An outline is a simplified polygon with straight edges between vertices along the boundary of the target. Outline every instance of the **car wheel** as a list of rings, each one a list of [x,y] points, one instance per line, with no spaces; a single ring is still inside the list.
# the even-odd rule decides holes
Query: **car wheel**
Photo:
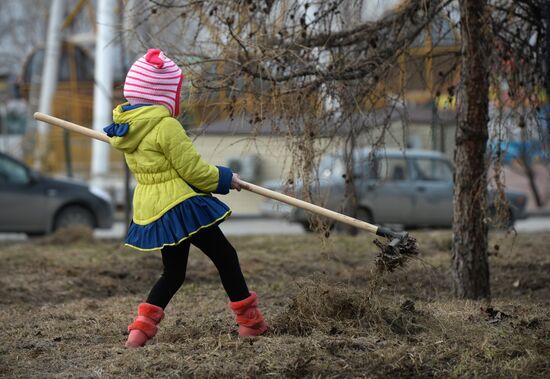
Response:
[[[350,235],[355,235],[364,231],[364,230],[353,227],[343,223],[335,222],[335,229],[338,233],[342,233]],[[356,218],[362,221],[369,222],[367,223],[373,224],[373,219],[372,214],[369,209],[363,208],[358,208],[357,211]]]
[[[58,230],[65,227],[74,226],[78,225],[88,227],[92,229],[95,225],[95,221],[94,216],[89,210],[81,206],[73,205],[62,209],[58,214],[55,219],[54,224],[54,230]]]
[[[46,232],[42,231],[37,231],[39,232],[28,232],[26,233],[27,237],[31,239],[43,237],[45,234],[46,236]]]
[[[314,231],[311,226],[309,221],[304,221],[306,222],[300,222],[300,223],[305,231],[309,233],[315,232]]]
[[[374,219],[370,210],[365,208],[359,208],[357,212],[357,218],[368,223],[373,224],[374,224]]]
[[[319,231],[312,225],[315,225],[313,220],[307,220],[309,221],[304,221],[300,222],[304,230],[305,231],[309,233],[313,233],[317,231]],[[334,226],[334,223],[331,223],[324,226],[328,228],[328,231],[332,230]]]
[[[357,211],[357,218],[362,221],[364,221],[370,224],[374,224],[374,218],[371,211],[369,209],[365,208],[359,208]],[[368,233],[368,232],[362,229],[357,229],[358,233]]]
[[[317,221],[322,223],[321,225],[317,225],[315,220],[312,215],[308,220],[300,222],[305,232],[312,233],[317,232],[321,230],[326,233],[330,233],[335,227],[335,222],[327,218],[322,219]]]

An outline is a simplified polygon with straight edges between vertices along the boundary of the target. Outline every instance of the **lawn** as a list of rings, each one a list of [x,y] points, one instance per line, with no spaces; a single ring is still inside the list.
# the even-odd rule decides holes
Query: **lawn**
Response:
[[[23,242],[0,245],[0,376],[5,377],[37,378],[60,377],[92,378],[134,377],[395,377],[550,377],[550,235],[491,233],[490,256],[493,300],[489,302],[457,300],[452,296],[450,270],[451,236],[449,231],[416,232],[422,258],[394,273],[379,275],[375,269],[374,260],[377,249],[371,236],[332,236],[325,240],[315,235],[293,236],[262,236],[230,238],[237,249],[250,288],[258,293],[262,310],[272,328],[266,336],[255,340],[240,340],[214,265],[196,249],[191,252],[186,283],[167,308],[157,336],[144,348],[131,350],[124,348],[127,326],[160,272],[162,265],[158,252],[142,253],[124,248],[117,242],[95,241],[85,233]]]

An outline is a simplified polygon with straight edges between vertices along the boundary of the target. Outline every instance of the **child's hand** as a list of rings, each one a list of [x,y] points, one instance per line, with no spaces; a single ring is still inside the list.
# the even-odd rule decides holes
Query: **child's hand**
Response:
[[[231,184],[231,189],[236,189],[237,191],[241,191],[241,180],[238,174],[234,173],[233,172]]]

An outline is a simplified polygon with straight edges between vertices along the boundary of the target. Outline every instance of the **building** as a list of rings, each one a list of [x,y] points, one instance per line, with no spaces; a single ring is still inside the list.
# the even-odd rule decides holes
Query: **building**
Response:
[[[430,25],[413,46],[401,56],[392,78],[378,90],[384,92],[403,93],[409,106],[408,115],[404,121],[398,111],[392,115],[391,136],[386,142],[386,146],[407,146],[437,149],[450,153],[454,144],[454,119],[453,114],[454,100],[446,91],[457,79],[452,69],[457,60],[458,42],[457,35],[450,20],[442,18]],[[190,104],[183,104],[188,116],[182,120],[203,156],[212,163],[232,166],[247,179],[256,183],[271,180],[283,180],[287,176],[291,158],[286,146],[285,133],[275,136],[269,127],[254,128],[244,119],[231,121],[227,110],[216,104],[224,102],[209,98]],[[77,1],[65,16],[64,27],[70,30],[62,45],[57,89],[53,98],[52,111],[53,115],[87,127],[92,127],[93,89],[93,26],[95,21],[83,4],[92,2]],[[48,149],[41,168],[45,171],[90,179],[91,141],[86,137],[65,132],[57,128],[50,128],[47,141]],[[21,81],[21,93],[29,101],[31,112],[44,58],[44,50],[38,46],[33,49],[22,66]],[[106,184],[120,203],[125,167],[122,154],[112,149],[110,153],[110,175]],[[117,63],[113,96],[113,105],[123,101],[121,86],[125,73],[124,69],[134,57],[125,56],[123,48],[119,47],[113,60]],[[256,195],[240,193],[229,195],[228,200],[238,214],[255,214],[260,200]],[[36,139],[30,128],[23,137],[20,150],[27,161],[32,161]],[[387,104],[382,103],[378,105],[383,113]],[[452,72],[442,79],[441,71]],[[246,108],[247,99],[243,99]],[[321,136],[319,143],[324,143]]]

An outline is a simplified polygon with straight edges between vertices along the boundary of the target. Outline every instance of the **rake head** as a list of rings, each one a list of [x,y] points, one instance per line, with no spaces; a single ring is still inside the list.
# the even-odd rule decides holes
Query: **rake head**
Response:
[[[382,271],[392,272],[397,268],[405,266],[410,259],[417,257],[419,253],[416,239],[412,237],[406,232],[397,233],[389,229],[379,227],[376,233],[378,235],[387,238],[385,243],[377,239],[373,241],[380,250],[376,257],[376,264],[379,270]]]

